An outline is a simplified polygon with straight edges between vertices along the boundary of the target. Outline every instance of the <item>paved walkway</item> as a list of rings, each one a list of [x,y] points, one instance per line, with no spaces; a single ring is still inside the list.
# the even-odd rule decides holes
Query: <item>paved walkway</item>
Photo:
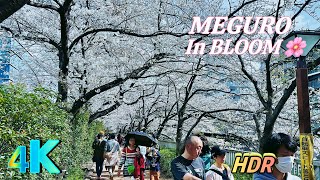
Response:
[[[97,179],[97,177],[95,169],[95,163],[93,164],[91,169],[87,175],[88,176],[84,179],[87,180],[92,180]],[[106,170],[104,166],[103,171],[101,177],[101,178],[105,180],[109,180],[110,178],[109,174]],[[113,176],[113,180],[123,180],[122,173],[121,174],[120,178],[119,176],[118,178],[117,173],[118,171],[116,166],[115,172],[113,174],[114,178]]]
[[[96,170],[95,172],[96,166],[95,168],[95,163],[91,162],[89,162],[83,166],[83,170],[84,169],[87,171],[85,180],[93,180],[97,179]],[[104,166],[102,171],[101,178],[104,180],[110,180],[110,178],[109,174],[106,170]],[[116,166],[115,171],[113,174],[113,180],[123,180],[122,171],[120,177],[117,176],[118,171]],[[145,173],[145,180],[150,180],[149,170],[146,170]],[[161,174],[160,176],[160,180],[171,180],[173,179],[169,179],[161,178]],[[122,151],[122,147],[120,150]],[[120,156],[119,159],[120,161]]]
[[[91,167],[88,172],[86,177],[85,180],[93,180],[97,179],[97,176],[95,170],[95,163],[89,163],[86,165],[91,166]],[[104,180],[110,180],[110,178],[109,174],[106,170],[104,166],[103,171],[101,177]],[[117,176],[117,166],[116,169],[113,176],[114,176],[113,180],[123,180],[122,174],[122,172],[120,177]],[[149,170],[146,170],[146,173],[145,180],[150,180],[149,175]],[[168,179],[160,178],[160,180],[170,180]]]

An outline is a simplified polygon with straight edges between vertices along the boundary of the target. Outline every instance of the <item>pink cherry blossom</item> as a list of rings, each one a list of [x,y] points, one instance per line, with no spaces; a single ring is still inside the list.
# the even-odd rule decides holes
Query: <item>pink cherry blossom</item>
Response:
[[[288,57],[292,56],[293,54],[296,57],[298,57],[302,55],[303,53],[303,48],[307,47],[306,46],[306,41],[302,41],[302,38],[300,37],[296,37],[292,42],[292,40],[287,43],[286,46],[288,49],[289,50],[285,51],[285,55]]]

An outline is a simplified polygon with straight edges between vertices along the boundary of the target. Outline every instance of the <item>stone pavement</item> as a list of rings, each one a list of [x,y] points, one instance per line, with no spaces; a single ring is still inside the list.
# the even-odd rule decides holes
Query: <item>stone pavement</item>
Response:
[[[93,163],[93,164],[90,171],[88,172],[86,177],[85,180],[93,180],[97,179],[97,177],[95,169],[95,163]],[[110,178],[109,174],[106,170],[104,166],[103,171],[101,177],[104,180],[109,180]],[[114,178],[113,176],[113,180],[122,180],[123,178],[121,175],[119,178],[117,175],[117,168],[116,166],[115,172],[113,174]],[[122,175],[122,173],[120,174]]]
[[[97,179],[97,176],[95,170],[95,163],[91,163],[93,162],[87,164],[87,167],[89,167],[85,180],[93,180]],[[109,174],[106,170],[104,166],[103,171],[101,177],[104,180],[110,180],[110,178]],[[117,176],[117,166],[115,172],[114,171],[114,176],[113,180],[123,180],[122,174],[122,172],[120,177]],[[145,180],[150,180],[149,175],[149,170],[146,170],[146,173]],[[160,180],[170,180],[168,179],[160,178]]]
[[[86,175],[85,180],[93,180],[97,179],[97,177],[95,169],[96,169],[95,165],[96,164],[91,161],[86,164],[82,166],[82,169],[86,171]],[[116,165],[115,172],[113,174],[113,180],[123,180],[122,171],[120,177],[117,176],[118,171],[118,167]],[[104,180],[110,180],[110,178],[109,174],[106,170],[104,166],[103,169],[101,177]],[[145,180],[150,180],[149,171],[150,170],[146,170],[145,173]],[[172,179],[161,178],[161,173],[160,176],[160,180],[174,180]],[[122,147],[121,146],[120,151],[122,151]],[[120,157],[119,155],[119,159],[120,161]]]

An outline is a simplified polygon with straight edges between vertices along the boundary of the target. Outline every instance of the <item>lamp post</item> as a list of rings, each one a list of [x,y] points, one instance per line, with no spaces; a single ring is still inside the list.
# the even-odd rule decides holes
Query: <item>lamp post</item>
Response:
[[[302,53],[297,62],[296,77],[297,90],[298,106],[299,122],[300,138],[300,154],[301,164],[302,180],[315,180],[313,165],[313,139],[311,131],[310,112],[309,100],[308,81],[308,70],[306,62],[306,57],[313,47],[319,42],[320,38],[320,31],[294,31],[285,37],[281,45],[282,48],[287,49],[286,46],[288,42],[293,40],[297,37],[301,37],[303,41],[306,41],[306,46],[303,50],[303,55]]]

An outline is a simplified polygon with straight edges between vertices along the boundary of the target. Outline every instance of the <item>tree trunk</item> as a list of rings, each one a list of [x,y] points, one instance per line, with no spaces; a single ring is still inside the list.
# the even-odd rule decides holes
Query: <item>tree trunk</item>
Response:
[[[59,101],[64,102],[68,101],[67,100],[68,94],[68,84],[67,80],[68,74],[68,68],[70,56],[68,44],[68,38],[70,26],[68,23],[68,19],[70,14],[71,9],[70,4],[68,6],[61,8],[59,12],[60,16],[61,33],[60,34],[61,38],[60,42],[59,57],[59,73],[58,90],[60,97]]]
[[[275,118],[271,116],[269,112],[272,110],[269,110],[266,117],[266,121],[264,129],[263,134],[259,140],[259,152],[262,153],[263,153],[263,146],[268,138],[272,135],[274,126],[274,123],[272,122],[276,122],[271,118]]]
[[[160,125],[158,129],[156,134],[156,138],[159,139],[159,137],[160,137],[163,130],[165,126],[169,120],[168,118],[165,118],[161,124]]]
[[[182,143],[181,145],[182,133],[183,121],[179,120],[178,122],[176,134],[176,155],[179,155],[180,151],[182,147],[181,148]]]

